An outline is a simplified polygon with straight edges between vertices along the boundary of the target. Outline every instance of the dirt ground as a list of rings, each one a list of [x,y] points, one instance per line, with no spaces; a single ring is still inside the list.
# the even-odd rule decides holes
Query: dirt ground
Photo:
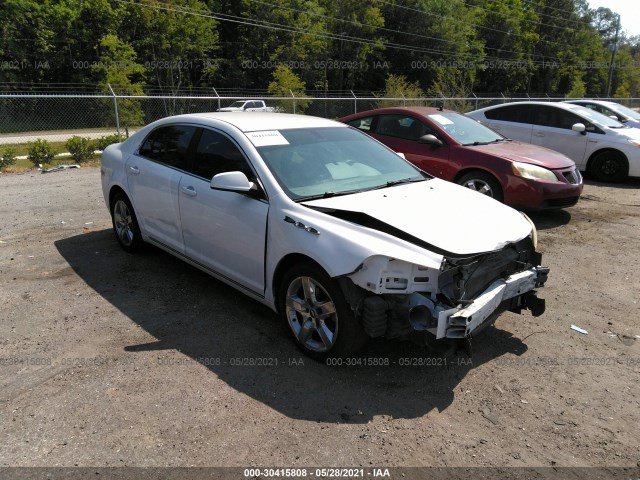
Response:
[[[471,361],[462,355],[444,364],[436,352],[407,343],[372,341],[362,358],[389,365],[331,367],[311,361],[297,350],[287,328],[270,310],[156,248],[135,257],[118,248],[102,197],[97,167],[72,171],[0,175],[0,466],[147,466],[396,467],[400,466],[515,467],[640,466],[640,402],[638,382],[640,374],[640,180],[614,186],[588,182],[579,205],[562,211],[535,215],[544,262],[552,268],[548,283],[539,295],[547,300],[547,312],[541,318],[506,313],[474,343]],[[570,330],[571,323],[588,330],[588,336]]]

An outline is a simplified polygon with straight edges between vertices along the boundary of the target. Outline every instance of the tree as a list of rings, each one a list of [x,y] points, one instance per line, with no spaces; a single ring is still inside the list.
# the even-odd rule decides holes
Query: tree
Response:
[[[405,76],[400,75],[388,74],[385,84],[384,98],[420,98],[424,96],[424,94],[417,81],[410,83]],[[380,100],[378,103],[378,108],[397,106],[402,100]]]
[[[444,107],[462,112],[467,112],[472,110],[472,104],[467,100],[471,95],[471,86],[472,82],[464,70],[452,69],[440,69],[435,81],[428,90],[430,96],[437,96],[454,97],[454,100],[442,101]]]
[[[112,87],[119,95],[142,95],[145,70],[143,66],[137,63],[137,55],[132,46],[110,33],[100,40],[100,60],[93,69],[100,79],[103,93],[110,93]],[[118,100],[118,111],[120,124],[126,127],[144,125],[144,117],[139,100],[128,98]],[[115,123],[114,116],[110,115],[107,121],[112,127]],[[107,110],[111,113],[111,107]]]
[[[197,0],[165,0],[161,2],[152,0],[145,3],[127,6],[127,13],[120,28],[123,33],[128,31],[128,36],[122,38],[135,47],[139,59],[146,69],[146,75],[150,85],[155,91],[168,95],[176,95],[200,86],[216,78],[217,64],[214,57],[218,47],[217,21],[213,17],[209,8],[204,2]],[[177,104],[166,104],[167,114],[180,113]]]
[[[271,95],[278,97],[292,97],[292,101],[286,100],[276,100],[275,103],[279,111],[301,113],[310,105],[311,101],[305,98],[305,82],[300,79],[293,71],[284,65],[279,65],[272,74],[272,80],[269,84],[268,91]]]

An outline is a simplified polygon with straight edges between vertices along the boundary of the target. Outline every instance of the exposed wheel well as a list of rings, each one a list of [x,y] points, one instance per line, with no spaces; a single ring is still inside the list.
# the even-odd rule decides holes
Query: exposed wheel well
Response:
[[[606,152],[614,152],[620,155],[625,159],[627,171],[629,167],[628,158],[624,153],[619,150],[612,148],[603,148],[592,153],[587,162],[585,169],[586,172],[590,173],[593,159],[600,154]]]
[[[326,271],[320,264],[311,258],[303,254],[297,253],[293,253],[287,255],[281,259],[276,268],[274,273],[272,285],[272,289],[276,307],[277,308],[278,303],[277,298],[280,285],[285,274],[292,266],[303,263],[311,264],[316,266],[324,271]]]
[[[458,180],[468,173],[477,172],[483,173],[489,175],[495,179],[498,184],[502,185],[499,179],[491,172],[490,171],[479,168],[475,168],[471,167],[473,168],[467,168],[459,171],[454,178],[453,181],[457,183]]]
[[[123,189],[119,186],[115,185],[111,189],[109,193],[109,206],[111,210],[111,208],[113,204],[113,198],[114,198],[116,194],[122,193],[124,195],[128,197]]]

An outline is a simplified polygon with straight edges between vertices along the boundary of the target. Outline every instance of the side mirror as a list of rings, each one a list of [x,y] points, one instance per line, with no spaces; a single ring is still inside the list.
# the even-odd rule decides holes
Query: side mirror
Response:
[[[405,153],[400,152],[396,152],[397,155],[403,159],[407,160],[406,159],[406,158],[404,154]]]
[[[418,143],[421,144],[425,144],[437,146],[442,146],[443,142],[434,135],[432,134],[426,134],[418,139]]]
[[[586,128],[584,124],[582,123],[577,123],[573,125],[572,126],[572,130],[581,134],[586,134]]]
[[[215,175],[212,179],[210,185],[212,189],[242,193],[248,192],[253,188],[254,184],[248,180],[245,174],[239,171],[233,171],[231,172],[226,172]]]

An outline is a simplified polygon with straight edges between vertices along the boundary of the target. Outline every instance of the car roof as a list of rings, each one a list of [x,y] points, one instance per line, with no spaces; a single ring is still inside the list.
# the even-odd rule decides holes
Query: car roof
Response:
[[[301,128],[346,127],[345,125],[334,121],[317,117],[304,115],[281,113],[259,112],[209,112],[205,113],[187,114],[168,117],[162,120],[162,123],[189,122],[215,125],[215,121],[222,121],[234,126],[244,132]]]
[[[615,102],[602,100],[586,99],[577,99],[575,100],[567,100],[566,103],[578,104],[583,103],[599,104],[600,105],[615,106],[619,105],[619,104]]]
[[[440,113],[459,113],[453,110],[443,109],[434,107],[414,106],[398,106],[396,107],[384,107],[360,112],[343,117],[339,120],[341,121],[347,118],[356,118],[368,115],[374,115],[386,113],[390,114],[395,113],[412,113],[424,116]]]
[[[477,111],[481,111],[493,109],[506,106],[517,105],[543,105],[556,107],[561,108],[567,110],[572,110],[581,105],[578,105],[562,101],[558,102],[542,101],[522,101],[520,102],[510,102],[491,106],[480,109]]]

